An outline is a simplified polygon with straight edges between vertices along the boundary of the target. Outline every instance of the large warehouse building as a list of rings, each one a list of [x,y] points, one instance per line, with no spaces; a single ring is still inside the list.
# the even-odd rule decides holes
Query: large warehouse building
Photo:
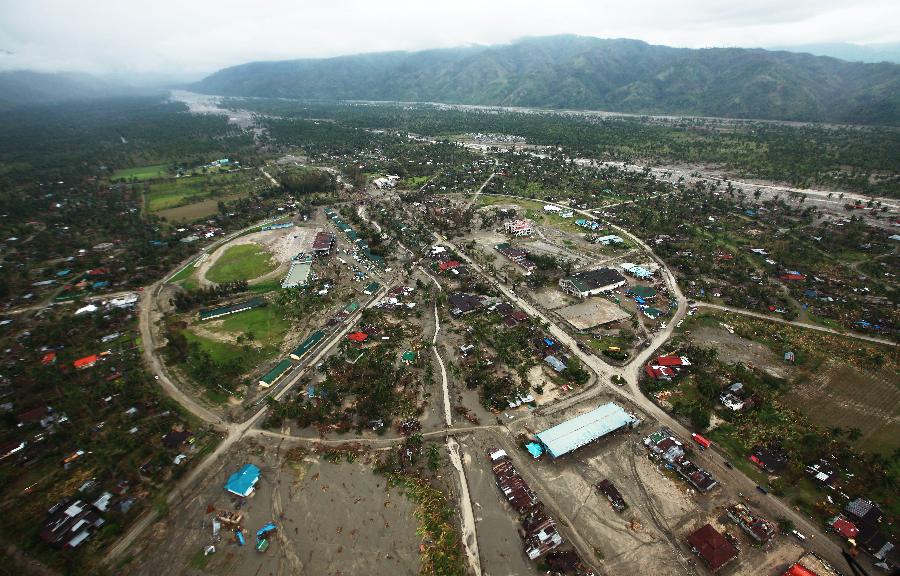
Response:
[[[575,450],[619,429],[633,426],[638,423],[637,418],[614,403],[607,403],[592,411],[560,424],[537,434],[538,440],[552,457],[557,458]]]

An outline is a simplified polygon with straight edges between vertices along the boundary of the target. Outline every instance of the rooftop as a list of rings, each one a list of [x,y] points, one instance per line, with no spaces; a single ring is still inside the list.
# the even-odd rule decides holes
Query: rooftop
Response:
[[[537,434],[537,437],[553,457],[559,457],[621,428],[631,425],[636,422],[635,417],[628,413],[621,407],[613,403],[607,403],[592,411],[560,424]]]
[[[719,532],[711,524],[706,524],[689,535],[687,539],[692,548],[707,564],[712,571],[716,571],[738,556],[738,550]]]
[[[235,473],[229,477],[224,487],[228,491],[238,496],[245,497],[252,493],[256,484],[259,480],[260,470],[257,466],[250,464],[245,464]]]

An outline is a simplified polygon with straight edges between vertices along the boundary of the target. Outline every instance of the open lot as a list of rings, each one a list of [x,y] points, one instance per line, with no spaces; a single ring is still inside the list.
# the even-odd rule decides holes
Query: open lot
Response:
[[[253,244],[241,244],[229,247],[215,259],[215,263],[211,265],[204,275],[206,279],[215,283],[223,283],[241,280],[252,280],[276,270],[277,266],[273,261],[272,255],[260,246]]]
[[[365,454],[353,462],[330,463],[314,454],[279,441],[258,439],[241,442],[215,464],[207,476],[184,502],[154,526],[132,563],[126,569],[127,573],[149,575],[183,573],[242,576],[303,574],[330,575],[367,574],[389,576],[418,573],[420,537],[416,533],[415,506],[395,489],[388,489],[386,479],[372,472],[370,456]],[[263,471],[257,489],[240,508],[247,544],[239,547],[232,533],[223,526],[219,543],[213,541],[211,524],[214,514],[207,510],[236,510],[238,499],[223,489],[227,477],[245,463],[254,463]],[[254,551],[255,531],[271,520],[279,528],[265,553]],[[213,543],[217,550],[210,556],[203,556],[203,547]]]
[[[557,313],[578,330],[586,330],[601,324],[605,324],[629,318],[629,314],[612,302],[604,298],[591,297],[581,303],[559,309]]]
[[[275,304],[270,304],[264,307],[258,308],[227,316],[219,320],[213,320],[200,324],[207,330],[219,333],[229,339],[236,338],[241,335],[253,334],[252,341],[264,346],[278,346],[291,326],[290,322],[284,318],[283,312]]]

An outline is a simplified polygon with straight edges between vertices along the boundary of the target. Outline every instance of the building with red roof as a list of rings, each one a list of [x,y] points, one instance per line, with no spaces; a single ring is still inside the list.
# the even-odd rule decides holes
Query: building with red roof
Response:
[[[656,359],[655,364],[661,366],[669,367],[673,367],[690,366],[691,364],[687,357],[681,356],[673,356],[658,356]]]
[[[859,533],[859,530],[855,524],[842,515],[838,515],[830,521],[830,527],[838,534],[848,539],[855,539]]]
[[[806,276],[798,272],[793,271],[784,274],[780,276],[780,279],[784,281],[806,281]]]
[[[719,532],[711,524],[706,524],[690,534],[687,538],[693,552],[705,562],[712,572],[716,572],[728,563],[737,558],[738,550]]]
[[[668,367],[651,364],[645,365],[645,371],[648,376],[655,379],[671,379],[675,374],[674,370]]]
[[[79,370],[88,368],[94,365],[99,360],[99,356],[95,354],[77,360],[73,363],[74,367]]]
[[[439,263],[439,270],[442,272],[456,268],[460,266],[460,262],[455,260],[450,260],[448,261],[444,261]]]
[[[48,352],[42,357],[41,362],[42,365],[48,365],[56,363],[56,353],[57,352],[53,351]]]
[[[360,343],[364,342],[369,336],[364,332],[359,331],[347,335],[348,340],[355,342]]]
[[[794,564],[785,572],[783,576],[818,576],[818,574],[799,564]]]

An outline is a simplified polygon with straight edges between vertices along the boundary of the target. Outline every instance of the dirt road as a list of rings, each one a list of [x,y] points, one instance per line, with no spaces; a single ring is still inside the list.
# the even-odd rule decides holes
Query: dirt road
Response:
[[[764,314],[733,307],[719,305],[698,301],[697,303],[699,307],[719,310],[762,319],[764,320],[786,324],[800,328],[814,330],[870,342],[891,346],[898,346],[896,342],[869,336],[849,331],[842,331],[822,326],[814,325],[797,321],[791,321],[781,318],[771,316]]]

